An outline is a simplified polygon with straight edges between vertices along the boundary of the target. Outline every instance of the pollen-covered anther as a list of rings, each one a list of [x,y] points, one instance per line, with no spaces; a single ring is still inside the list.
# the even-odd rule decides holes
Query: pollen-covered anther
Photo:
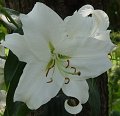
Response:
[[[49,83],[53,82],[53,80],[54,79],[50,78],[50,81],[46,82]]]
[[[81,74],[81,72],[79,71],[77,73],[79,77]]]
[[[80,76],[81,74],[81,72],[79,70],[77,73],[77,69],[75,67],[71,67],[71,69],[74,69],[74,71],[73,75],[76,75]]]
[[[74,73],[76,73],[76,68],[75,67],[71,67],[73,70],[74,68]]]
[[[67,64],[66,68],[68,68],[70,64],[69,60],[67,60]]]
[[[46,73],[46,77],[47,77],[50,70],[50,68],[49,68]]]
[[[65,79],[65,84],[67,84],[71,81],[70,80],[67,76]]]

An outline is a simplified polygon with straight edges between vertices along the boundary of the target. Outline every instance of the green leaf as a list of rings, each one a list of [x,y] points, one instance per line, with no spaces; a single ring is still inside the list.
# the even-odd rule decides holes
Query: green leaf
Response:
[[[0,23],[0,41],[4,39],[5,38],[5,34],[7,34],[7,30],[2,24],[0,20],[1,25]]]
[[[16,102],[14,103],[13,101],[14,93],[19,81],[20,77],[23,72],[24,66],[25,68],[25,63],[19,61],[17,57],[11,52],[10,52],[8,56],[8,58],[5,65],[5,81],[8,88],[8,92],[6,102],[6,109],[4,115],[5,116],[26,116],[26,115],[29,111],[29,110],[25,104],[21,102]]]
[[[12,112],[8,112],[8,111],[7,107],[4,113],[4,116],[26,116],[30,111],[24,103],[20,102],[15,102],[13,107]]]
[[[0,41],[5,39],[5,34],[7,34],[7,29],[6,28],[2,23],[2,21],[0,21]]]
[[[89,101],[88,101],[90,105],[92,114],[92,116],[99,116],[100,110],[100,105],[101,107],[100,100],[100,96],[98,90],[98,88],[96,84],[96,79],[88,79],[87,81],[89,85]]]
[[[19,60],[18,59],[10,50],[9,53],[9,54],[5,64],[4,71],[4,75],[6,87],[8,88],[11,81],[18,67]]]

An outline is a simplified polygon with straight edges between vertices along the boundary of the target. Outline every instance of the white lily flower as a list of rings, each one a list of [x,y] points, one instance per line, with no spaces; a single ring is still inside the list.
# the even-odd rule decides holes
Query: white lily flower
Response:
[[[21,101],[25,102],[30,109],[36,109],[46,103],[52,98],[56,96],[60,89],[68,96],[74,97],[79,100],[79,104],[73,107],[68,104],[67,99],[65,102],[65,108],[69,113],[74,114],[79,113],[82,109],[82,105],[88,101],[89,96],[88,92],[89,88],[86,79],[96,77],[101,74],[108,70],[111,66],[111,62],[108,58],[108,54],[114,46],[110,40],[109,33],[107,30],[109,24],[109,20],[107,15],[103,11],[99,10],[94,10],[92,6],[88,5],[83,6],[79,11],[74,13],[73,16],[68,17],[63,20],[58,16],[55,12],[45,5],[41,3],[36,3],[32,11],[26,15],[22,14],[20,16],[23,26],[24,35],[20,35],[16,33],[6,35],[6,40],[1,44],[12,50],[15,55],[18,56],[19,60],[27,63],[22,74],[14,95],[14,101]],[[92,14],[92,16],[88,15]]]

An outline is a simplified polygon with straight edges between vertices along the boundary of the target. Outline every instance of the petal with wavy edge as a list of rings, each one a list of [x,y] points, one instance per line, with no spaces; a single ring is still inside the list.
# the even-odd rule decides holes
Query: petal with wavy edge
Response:
[[[27,38],[27,41],[30,41],[31,46],[34,42],[34,41],[38,41],[36,37],[37,35],[40,39],[41,35],[47,42],[48,44],[48,41],[52,41],[51,42],[54,46],[58,46],[56,45],[60,43],[58,42],[63,38],[64,38],[65,33],[64,32],[63,21],[57,13],[56,13],[51,9],[45,5],[41,3],[37,2],[34,7],[32,11],[26,15],[22,14],[21,13],[20,18],[21,20],[23,25],[23,29],[25,33],[24,34],[28,36],[34,38],[32,39]],[[39,44],[39,41],[34,48],[36,50]]]
[[[93,13],[94,9],[91,5],[85,5],[81,7],[78,11],[78,13],[82,15],[84,17],[88,16],[88,15]]]
[[[44,40],[42,41],[43,40],[36,41],[33,42],[35,43],[39,43],[39,41],[41,42],[40,43],[38,47],[39,47],[36,51],[32,49],[34,48],[33,47],[37,45],[33,44],[31,47],[29,44],[30,43],[26,41],[26,39],[27,37],[23,35],[20,35],[16,33],[14,33],[12,34],[6,35],[5,41],[2,42],[2,45],[8,48],[18,57],[20,61],[27,62],[29,62],[33,60],[48,62],[50,57],[50,53],[46,46],[48,46],[45,44],[47,44]],[[44,51],[44,52],[42,51],[43,49]],[[35,53],[40,53],[38,54]],[[37,36],[36,38],[38,38]],[[31,39],[33,39],[32,37]]]
[[[60,88],[54,79],[53,80],[51,83],[47,83],[49,82],[51,77],[48,74],[48,77],[45,76],[44,67],[45,64],[44,63],[39,64],[38,62],[31,62],[33,63],[28,63],[26,66],[22,75],[19,82],[14,95],[14,101],[21,101],[25,102],[30,109],[36,109],[40,107],[42,105],[46,103],[52,98],[57,95],[58,91],[59,93]],[[56,71],[55,71],[56,73],[58,72]],[[59,76],[58,74],[57,76]]]
[[[79,36],[74,39],[65,40],[62,44],[63,45],[59,51],[58,53],[64,54],[72,57],[88,57],[100,55],[107,55],[114,47],[114,46],[110,41],[109,34],[106,33],[108,32],[102,34],[102,32],[100,35],[96,35],[96,38],[90,38],[92,37],[86,38],[82,38],[81,40]],[[64,46],[65,45],[67,46]]]
[[[114,45],[110,39],[110,30],[106,30],[108,31],[103,31],[100,33],[96,34],[95,38],[99,40],[101,40],[107,43],[106,45],[106,49],[107,53],[109,53],[114,49],[116,45]]]
[[[81,14],[83,15],[81,16],[89,16],[87,15],[92,14],[95,19],[94,21],[95,21],[97,25],[97,29],[98,27],[100,31],[104,30],[104,31],[108,28],[109,24],[109,17],[108,16],[104,11],[100,10],[94,10],[94,8],[90,5],[84,5],[86,6],[81,7],[78,12]]]
[[[79,11],[74,13],[73,16],[70,16],[65,19],[67,34],[68,32],[68,39],[65,39],[63,43],[62,44],[63,46],[60,51],[63,54],[67,54],[71,56],[81,57],[85,56],[84,57],[91,55],[89,56],[96,54],[104,54],[108,53],[108,51],[110,52],[114,46],[110,40],[109,32],[107,31],[106,30],[109,25],[109,20],[107,14],[104,13],[106,12],[99,10],[94,10],[92,6],[90,5],[86,5],[79,9]],[[93,14],[92,17],[88,17],[89,14]],[[102,17],[96,16],[99,15],[99,11],[101,16]],[[104,23],[103,24],[102,19],[104,19]],[[83,19],[83,23],[81,20],[78,19]],[[84,30],[82,32],[81,28],[82,29]],[[103,40],[104,41],[99,41],[99,40]],[[105,27],[105,28],[103,27],[104,25]],[[79,29],[80,27],[81,29]],[[88,20],[85,20],[86,19]]]
[[[73,107],[68,105],[66,101],[65,103],[65,107],[68,112],[74,114],[76,114],[80,112],[82,108],[81,104],[83,104],[87,102],[89,97],[88,91],[89,89],[88,85],[86,81],[86,80],[81,81],[71,80],[70,81],[68,84],[64,84],[62,88],[62,90],[64,93],[65,94],[68,96],[73,97],[79,100],[79,104],[78,105]]]
[[[93,78],[98,76],[105,72],[109,69],[111,68],[112,64],[107,55],[98,55],[100,56],[85,57],[81,58],[83,57],[79,58],[81,57],[77,58],[71,58],[70,63],[70,64],[72,67],[76,67],[76,69],[78,69],[81,73],[81,75],[76,77],[76,78],[72,76],[69,78],[73,79],[72,78],[79,80],[79,79],[82,80],[90,78]]]
[[[64,104],[66,111],[70,113],[71,114],[79,114],[77,113],[81,112],[82,108],[82,105],[79,103],[77,106],[73,107],[67,104],[69,103],[67,103],[68,101],[67,99]]]
[[[28,61],[33,59],[33,55],[31,51],[29,49],[27,45],[25,39],[24,41],[23,36],[16,33],[12,34],[6,35],[6,37],[5,41],[2,41],[2,45],[8,48],[18,57],[20,61],[27,62],[28,62]]]
[[[81,38],[82,40],[82,37],[86,38],[84,37],[89,37],[91,34],[91,30],[93,27],[93,23],[94,25],[92,18],[90,17],[83,17],[79,12],[75,12],[70,18],[70,16],[65,18],[64,22],[65,20],[65,29],[68,36],[68,38],[74,39],[75,37],[79,35]]]
[[[96,21],[97,25],[97,30],[101,32],[101,31],[105,31],[109,26],[109,17],[108,16],[104,11],[100,10],[94,10],[94,15],[93,15]]]

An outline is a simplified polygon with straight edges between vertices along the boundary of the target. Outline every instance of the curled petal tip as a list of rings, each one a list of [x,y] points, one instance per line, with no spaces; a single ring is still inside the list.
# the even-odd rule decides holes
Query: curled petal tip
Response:
[[[79,101],[78,105],[74,106],[70,106],[68,103],[68,100],[66,100],[64,104],[66,111],[70,113],[71,114],[79,114],[77,113],[81,112],[82,108],[82,106]]]

